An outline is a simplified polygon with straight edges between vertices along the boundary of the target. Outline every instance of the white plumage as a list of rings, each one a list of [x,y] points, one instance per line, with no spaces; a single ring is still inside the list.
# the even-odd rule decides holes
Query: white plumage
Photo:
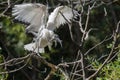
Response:
[[[47,26],[47,28],[51,29],[49,30],[53,30],[57,27],[58,29],[59,26],[64,24],[67,23],[68,20],[68,22],[72,22],[70,20],[74,17],[74,13],[76,16],[77,12],[78,11],[73,10],[70,8],[66,6],[60,6],[55,9],[54,10],[50,15],[48,19]],[[49,24],[54,24],[52,26]],[[66,20],[67,20],[67,21],[66,21]]]
[[[47,29],[43,29],[40,34],[40,35],[37,36],[36,42],[31,43],[24,46],[25,50],[27,50],[32,51],[38,53],[36,52],[44,53],[44,47],[53,45],[50,43],[53,42],[56,38],[57,40],[56,36],[57,37],[56,33],[55,35],[53,31]]]
[[[30,3],[28,4],[24,4],[16,5],[14,6],[12,11],[12,15],[15,16],[15,19],[26,23],[30,23],[29,27],[27,27],[28,32],[29,31],[33,31],[38,32],[38,28],[39,29],[41,25],[45,24],[45,17],[47,17],[47,9],[45,5],[41,4],[36,4],[38,3],[34,4]]]
[[[24,45],[24,49],[30,51],[37,53],[38,53],[38,50],[41,54],[42,53],[46,52],[44,50],[44,48],[42,48],[36,47],[36,43],[34,42],[35,43],[31,43]]]
[[[29,32],[37,32],[37,37],[35,42],[33,43],[28,44],[24,46],[25,49],[29,51],[33,51],[38,53],[38,51],[40,52],[44,52],[44,47],[49,46],[51,45],[53,41],[58,41],[61,45],[61,41],[53,31],[61,25],[66,23],[68,22],[72,22],[70,21],[74,16],[75,15],[79,14],[74,10],[69,7],[65,6],[60,6],[54,9],[54,11],[49,15],[48,20],[49,21],[46,21],[47,15],[48,14],[47,7],[45,5],[36,3],[35,4],[29,3],[30,4],[25,4],[15,5],[13,8],[13,12],[12,10],[13,14],[12,15],[16,17],[14,18],[20,21],[30,23],[30,25],[25,29]]]

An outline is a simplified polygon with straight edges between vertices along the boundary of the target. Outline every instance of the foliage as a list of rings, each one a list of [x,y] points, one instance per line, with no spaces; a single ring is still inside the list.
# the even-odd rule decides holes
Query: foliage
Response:
[[[120,59],[119,55],[120,57],[120,53],[118,56],[118,59],[114,60],[116,61],[111,62],[104,67],[98,76],[100,77],[97,77],[97,80],[119,80],[120,78],[120,71],[119,73],[120,69]]]
[[[16,55],[17,58],[17,55],[21,54],[22,56],[22,54],[24,50],[23,51],[23,46],[26,41],[27,37],[26,38],[25,31],[23,25],[17,23],[13,23],[12,21],[13,20],[7,17],[1,17],[2,23],[3,25],[2,32],[6,34],[4,35],[8,37],[4,37],[4,36],[0,39],[5,41],[5,45],[11,49],[12,49],[12,53],[17,52],[13,55]],[[2,34],[1,35],[2,37]]]
[[[48,62],[58,66],[61,63],[67,63],[62,66],[59,67],[69,76],[71,75],[73,69],[74,72],[75,68],[75,67],[73,68],[74,64],[76,66],[78,65],[80,67],[77,67],[76,72],[81,70],[81,64],[75,61],[82,59],[81,58],[80,54],[77,54],[81,51],[84,54],[90,49],[100,43],[102,43],[96,47],[87,54],[87,56],[84,56],[84,65],[89,67],[84,70],[88,71],[88,72],[86,76],[88,77],[93,73],[100,67],[104,64],[103,63],[109,55],[113,46],[115,41],[114,41],[113,37],[108,40],[101,42],[103,40],[107,37],[107,38],[111,36],[115,31],[117,24],[117,23],[120,19],[120,1],[119,1],[111,3],[108,3],[104,0],[101,1],[99,0],[95,3],[99,5],[90,11],[88,25],[87,31],[88,30],[92,28],[96,28],[95,29],[89,33],[89,37],[82,43],[82,47],[79,47],[79,43],[81,43],[82,33],[79,34],[79,25],[73,21],[72,28],[72,30],[75,41],[72,40],[71,37],[70,31],[68,27],[68,25],[63,25],[58,29],[55,30],[55,33],[57,33],[62,41],[63,47],[60,47],[59,43],[57,46],[53,45],[51,50],[48,50],[48,47],[45,48],[46,52],[40,55]],[[31,54],[31,52],[25,51],[23,47],[25,43],[26,44],[32,41],[32,39],[31,35],[26,35],[25,30],[26,26],[16,21],[15,22],[13,18],[11,15],[11,11],[14,4],[28,3],[32,1],[33,2],[37,2],[45,4],[47,4],[51,7],[52,7],[50,11],[60,3],[60,5],[66,5],[71,6],[71,3],[66,1],[67,0],[57,0],[59,1],[53,0],[16,0],[18,1],[11,0],[11,7],[4,13],[3,13],[6,8],[8,7],[7,0],[1,0],[0,3],[0,26],[2,25],[2,28],[0,27],[0,63],[3,63],[12,59],[17,58],[23,57],[29,54]],[[6,64],[10,66],[0,66],[0,72],[4,72],[16,69],[17,68],[26,63],[27,63],[27,65],[19,71],[11,73],[3,74],[0,75],[0,80],[44,80],[51,70],[50,67],[39,61],[33,58],[31,58],[28,63],[26,59],[25,58],[24,62],[18,65],[14,65],[14,61],[12,67],[11,64]],[[117,37],[117,39],[113,53],[115,53],[111,56],[110,60],[117,52],[119,52],[110,62],[105,64],[104,66],[95,77],[94,79],[97,80],[119,80],[120,78],[120,35],[118,32]],[[93,3],[88,1],[84,7],[84,12],[82,13],[80,4],[76,4],[76,3],[73,5],[75,9],[79,11],[82,15],[82,22],[83,28],[85,28],[87,15],[88,11],[88,6],[92,6],[94,4]],[[55,71],[54,76],[51,80],[65,80],[65,75],[64,75],[63,75],[59,70]],[[105,3],[99,6],[100,2],[101,2]],[[75,75],[74,79],[79,77]],[[77,73],[82,75],[82,72]],[[89,69],[93,69],[90,72]],[[77,21],[76,19],[76,22],[79,20],[79,17]],[[81,80],[83,79],[78,79]]]

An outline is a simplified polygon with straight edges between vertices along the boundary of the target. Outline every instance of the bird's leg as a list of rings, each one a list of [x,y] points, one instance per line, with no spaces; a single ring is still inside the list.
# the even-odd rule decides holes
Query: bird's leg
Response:
[[[37,55],[40,56],[39,53],[39,48],[40,44],[39,43],[39,39],[41,42],[41,38],[40,40],[38,36],[35,40],[36,47],[37,51]]]
[[[52,50],[51,44],[49,45],[48,46],[49,50]]]

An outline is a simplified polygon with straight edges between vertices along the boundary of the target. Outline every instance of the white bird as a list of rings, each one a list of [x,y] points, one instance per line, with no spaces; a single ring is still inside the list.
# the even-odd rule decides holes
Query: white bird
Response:
[[[63,6],[58,6],[58,7],[54,9],[54,11],[50,14],[48,20],[49,21],[45,21],[48,19],[45,19],[49,16],[46,16],[48,15],[48,10],[46,6],[42,4],[37,3],[31,4],[33,3],[30,3],[26,4],[22,4],[16,5],[14,6],[12,11],[12,15],[15,16],[15,19],[23,22],[30,23],[30,25],[26,28],[28,32],[29,31],[33,31],[38,32],[38,30],[43,24],[45,27],[46,23],[47,25],[46,27],[51,30],[53,30],[57,27],[58,27],[62,24],[68,23],[67,22],[67,21],[71,22],[69,21],[75,16],[73,15],[77,15],[78,13],[77,11],[70,8],[71,7]]]
[[[16,17],[14,18],[20,21],[25,22],[26,22],[30,24],[26,29],[26,31],[31,33],[35,34],[35,32],[37,32],[36,37],[37,35],[36,41],[33,43],[28,44],[24,46],[25,49],[29,51],[33,51],[34,50],[36,52],[41,52],[45,51],[42,49],[47,46],[51,45],[52,42],[56,40],[57,41],[61,44],[61,40],[58,38],[57,33],[56,35],[53,31],[61,25],[65,24],[66,23],[70,23],[70,21],[74,16],[78,14],[76,10],[71,9],[70,7],[64,6],[59,6],[56,8],[54,10],[49,16],[49,18],[48,15],[47,16],[48,12],[48,11],[46,6],[42,4],[36,3],[34,4],[30,3],[28,4],[23,4],[15,5],[13,8],[13,12],[12,10],[13,14],[12,15]],[[48,21],[47,22],[47,17],[48,17]],[[37,49],[34,49],[35,48]]]
[[[37,53],[39,52],[42,53],[46,52],[44,51],[44,47],[49,46],[49,48],[52,44],[52,42],[57,41],[61,44],[62,47],[61,41],[58,36],[59,35],[54,34],[54,32],[50,30],[46,29],[43,29],[40,34],[40,36],[39,34],[36,40],[36,42],[31,43],[24,46],[25,50],[32,51],[36,52]]]

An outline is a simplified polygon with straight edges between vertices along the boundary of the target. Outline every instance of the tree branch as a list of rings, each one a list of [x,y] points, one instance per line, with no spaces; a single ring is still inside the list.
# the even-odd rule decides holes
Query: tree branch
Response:
[[[103,63],[97,70],[97,71],[86,79],[86,80],[90,80],[91,79],[96,75],[98,74],[101,69],[106,65],[104,64],[108,64],[107,63],[113,54],[115,46],[117,39],[118,30],[120,22],[120,20],[117,24],[117,27],[114,34],[112,35],[114,36],[113,39],[112,47],[109,55]]]

